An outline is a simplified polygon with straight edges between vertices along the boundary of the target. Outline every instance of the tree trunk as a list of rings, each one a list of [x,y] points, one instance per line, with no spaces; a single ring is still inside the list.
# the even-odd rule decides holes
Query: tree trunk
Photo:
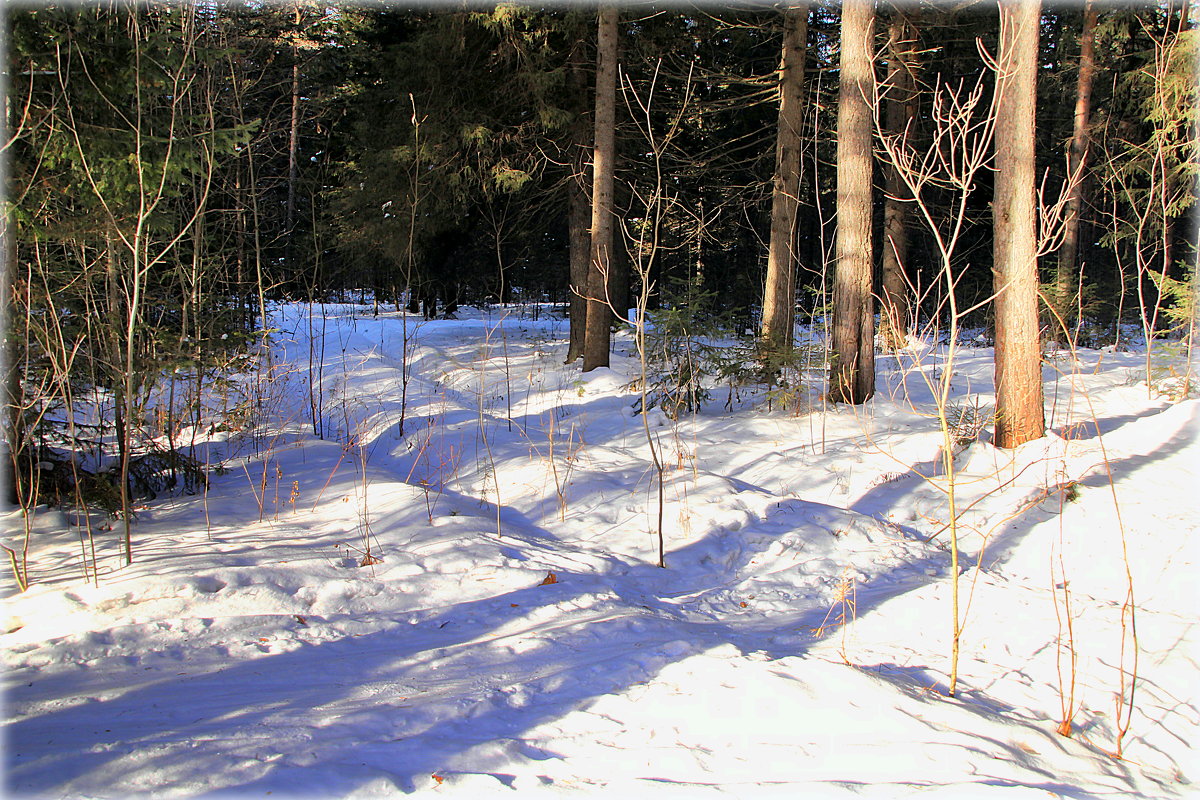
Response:
[[[884,207],[884,235],[882,259],[882,303],[881,324],[889,346],[898,347],[904,344],[910,331],[909,286],[905,270],[907,259],[907,219],[911,196],[895,165],[889,162],[887,166]],[[888,84],[885,99],[885,125],[889,134],[900,135],[910,126],[915,116],[915,36],[904,11],[894,7],[889,27]]]
[[[610,306],[620,317],[627,318],[631,306],[631,278],[634,271],[631,267],[631,258],[620,232],[614,230],[607,289]],[[615,208],[619,209],[628,207],[618,203]],[[614,220],[620,217],[614,216]]]
[[[584,154],[587,137],[587,119],[581,110],[572,126],[569,158],[572,172],[566,183],[568,206],[570,340],[566,363],[571,363],[583,356],[585,338],[587,303],[586,298],[590,251],[589,225],[590,221],[590,206],[585,184],[588,174]],[[587,83],[581,56],[581,48],[577,47],[572,53],[569,67],[568,82],[576,96],[584,95]]]
[[[611,313],[607,296],[607,282],[612,253],[614,224],[613,203],[613,168],[615,153],[615,119],[618,10],[612,6],[602,6],[598,14],[598,43],[595,103],[591,242],[583,367],[584,372],[609,365]]]
[[[1058,318],[1049,320],[1052,339],[1060,340],[1076,326],[1078,257],[1083,197],[1083,181],[1088,157],[1090,105],[1095,72],[1094,43],[1098,12],[1093,2],[1089,0],[1085,5],[1083,25],[1080,39],[1081,45],[1073,132],[1068,151],[1067,170],[1069,189],[1064,214],[1064,237],[1059,255],[1053,299]]]
[[[576,177],[572,177],[567,188],[568,196],[568,216],[570,259],[570,290],[569,305],[570,327],[570,341],[566,362],[571,363],[583,356],[586,325],[588,268],[590,259],[590,239],[589,235],[590,207],[586,191],[578,183]]]
[[[779,80],[780,102],[777,127],[776,167],[774,176],[768,261],[763,301],[761,335],[766,352],[781,353],[791,350],[794,324],[794,286],[796,226],[800,180],[800,155],[804,100],[804,76],[809,6],[805,2],[786,8]]]
[[[289,132],[287,195],[285,213],[285,230],[288,235],[288,248],[290,257],[292,251],[291,236],[295,222],[296,194],[296,186],[298,178],[298,136],[300,104],[299,78],[300,74],[299,47],[295,40],[300,34],[301,10],[298,3],[295,10],[295,27],[292,51],[293,60],[291,84],[291,112]]]
[[[1000,0],[1000,38],[996,90],[1000,97],[996,108],[993,273],[994,278],[995,332],[996,445],[1008,449],[1044,435],[1044,406],[1038,321],[1037,210],[1035,202],[1035,134],[1036,78],[1039,37],[1040,0]]]
[[[36,469],[36,458],[29,458],[26,450],[29,444],[29,432],[24,411],[23,371],[20,364],[22,348],[16,335],[4,336],[3,351],[6,357],[0,363],[5,375],[4,398],[8,443],[8,463],[4,477],[8,481],[9,499],[26,508],[36,504],[36,500],[23,494],[20,490],[32,484],[25,465],[32,463]],[[16,232],[9,214],[0,215],[0,235],[8,269],[0,273],[0,305],[3,309],[3,318],[11,322],[17,319],[18,304],[14,300],[18,296],[14,293],[18,260]],[[32,303],[25,302],[26,308],[32,307]],[[30,281],[26,279],[26,291]]]
[[[832,361],[829,393],[830,401],[857,404],[867,401],[874,393],[874,324],[871,288],[873,261],[872,224],[872,125],[874,0],[844,0],[842,5],[840,74],[837,131],[837,195],[836,264],[833,292]]]

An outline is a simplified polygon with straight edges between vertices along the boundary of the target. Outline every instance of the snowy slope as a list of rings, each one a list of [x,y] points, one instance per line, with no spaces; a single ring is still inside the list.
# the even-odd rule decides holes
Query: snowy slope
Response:
[[[273,423],[239,437],[211,437],[227,468],[203,495],[151,501],[134,524],[134,565],[121,565],[119,532],[98,532],[99,585],[83,580],[80,531],[58,510],[38,515],[32,552],[34,587],[5,597],[6,787],[11,795],[62,797],[375,797],[414,792],[464,797],[534,794],[691,797],[947,796],[1182,797],[1191,794],[1200,715],[1195,588],[1200,403],[1148,399],[1136,354],[1090,352],[1046,365],[1048,436],[1008,454],[977,441],[956,459],[964,619],[958,694],[948,698],[951,628],[948,508],[937,424],[922,376],[939,370],[939,350],[919,344],[880,360],[880,394],[864,408],[821,408],[815,382],[811,414],[768,413],[750,399],[732,414],[713,407],[677,422],[649,414],[664,461],[665,570],[655,566],[658,501],[649,450],[627,386],[638,374],[629,339],[619,338],[612,368],[585,375],[565,365],[565,323],[496,310],[427,323],[361,308],[288,306],[279,311],[278,372],[266,395]],[[953,368],[961,401],[989,403],[991,350],[969,349]],[[323,440],[312,435],[308,353],[324,354],[318,382]],[[1069,670],[1075,641],[1074,737],[1056,735]],[[1136,654],[1134,705],[1119,761],[1114,751]],[[9,512],[6,542],[20,541],[21,517]],[[403,381],[406,340],[412,380]]]

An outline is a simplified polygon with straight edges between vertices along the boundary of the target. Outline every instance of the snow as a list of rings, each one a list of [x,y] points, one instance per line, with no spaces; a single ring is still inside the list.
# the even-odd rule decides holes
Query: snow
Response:
[[[42,508],[33,520],[30,589],[4,583],[5,789],[16,797],[377,797],[412,793],[469,798],[513,795],[639,797],[1184,797],[1192,794],[1200,729],[1196,584],[1200,402],[1156,399],[1138,379],[1142,354],[1085,350],[1046,363],[1048,436],[1008,453],[980,437],[954,460],[964,624],[956,695],[948,696],[952,628],[948,493],[928,379],[941,374],[944,349],[918,341],[879,359],[879,394],[862,408],[823,407],[815,374],[805,414],[768,412],[760,395],[723,411],[724,391],[702,413],[672,422],[655,409],[648,418],[665,464],[663,511],[667,569],[657,568],[658,487],[630,383],[639,375],[631,338],[619,334],[612,367],[583,375],[564,363],[567,329],[561,319],[493,308],[431,323],[351,305],[316,306],[323,439],[314,436],[308,399],[309,306],[278,308],[274,380],[264,388],[270,426],[204,439],[227,467],[203,495],[163,497],[146,504],[133,525],[134,564],[121,560],[122,525],[96,533],[100,580],[86,581],[75,517]],[[956,403],[991,404],[991,349],[963,348],[950,367]],[[1074,640],[1074,736],[1060,737],[1061,687],[1069,687]],[[1120,760],[1114,752],[1134,666],[1137,687]],[[5,543],[19,546],[24,519],[8,511]],[[403,392],[406,340],[412,378]],[[1132,585],[1137,643],[1127,610]]]

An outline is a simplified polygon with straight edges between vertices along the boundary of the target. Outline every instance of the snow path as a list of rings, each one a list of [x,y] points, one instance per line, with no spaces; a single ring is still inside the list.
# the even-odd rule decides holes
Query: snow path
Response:
[[[135,565],[115,570],[116,539],[105,539],[100,586],[80,581],[77,533],[64,526],[39,540],[39,585],[6,601],[6,787],[20,794],[57,797],[378,796],[424,791],[473,797],[522,793],[753,797],[1026,794],[1030,796],[1183,796],[1198,712],[1194,558],[1197,403],[1149,404],[1113,380],[1095,389],[1106,447],[1136,560],[1143,675],[1127,761],[1108,759],[1124,568],[1111,556],[1120,539],[1095,436],[1032,442],[1010,466],[982,443],[960,455],[968,568],[986,539],[981,571],[963,571],[970,601],[959,697],[947,698],[949,555],[925,537],[944,526],[944,498],[932,477],[937,454],[936,428],[912,406],[879,399],[865,415],[840,409],[823,416],[705,415],[681,427],[651,415],[676,466],[666,477],[667,571],[652,566],[654,498],[640,420],[628,414],[629,358],[586,377],[561,365],[562,323],[536,323],[495,317],[420,326],[404,436],[398,436],[401,338],[395,314],[372,319],[343,308],[326,333],[325,413],[329,437],[356,435],[368,457],[364,476],[357,449],[300,433],[307,397],[294,389],[278,405],[291,434],[266,455],[272,495],[261,523],[254,485],[263,463],[249,451],[209,489],[207,514],[195,497],[153,502],[135,525]],[[1080,736],[1059,738],[1051,553],[1061,553],[1071,586],[1080,651]],[[974,392],[984,383],[986,351],[962,366]],[[300,366],[308,345],[298,336],[280,357]],[[382,563],[357,566],[369,538]],[[1060,500],[1068,482],[1078,482],[1079,501]]]

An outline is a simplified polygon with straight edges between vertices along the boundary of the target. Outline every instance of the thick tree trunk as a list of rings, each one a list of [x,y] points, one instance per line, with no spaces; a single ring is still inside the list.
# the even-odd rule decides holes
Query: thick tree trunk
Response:
[[[791,349],[794,321],[794,276],[796,261],[796,226],[800,180],[801,129],[803,124],[804,82],[809,6],[806,2],[787,7],[784,16],[784,33],[779,78],[780,103],[777,127],[776,166],[773,184],[771,223],[766,281],[764,290],[761,335],[765,350],[779,354]]]
[[[1008,449],[1044,435],[1044,406],[1038,321],[1038,284],[1035,188],[1036,173],[1035,145],[1036,78],[1039,36],[1040,0],[1000,0],[999,70],[995,90],[999,93],[995,142],[994,250],[996,431],[995,444]]]
[[[907,219],[911,196],[895,165],[889,162],[887,168],[884,207],[884,235],[882,259],[882,302],[881,325],[889,345],[896,348],[904,344],[910,331],[910,316],[909,299],[911,291],[905,270],[907,259]],[[885,99],[885,125],[889,134],[901,135],[915,117],[915,39],[912,28],[903,10],[894,7],[889,27],[888,84]]]
[[[584,153],[588,136],[587,119],[581,111],[572,127],[570,161],[572,174],[567,178],[569,261],[569,301],[570,339],[566,362],[571,363],[583,356],[586,326],[588,266],[590,261],[590,204],[585,186],[588,174]],[[578,46],[572,53],[568,76],[569,84],[578,97],[586,92],[587,82],[580,51]]]
[[[598,12],[598,41],[595,106],[595,136],[594,140],[591,242],[583,367],[584,372],[609,365],[610,328],[612,315],[608,303],[607,280],[612,257],[614,223],[613,204],[613,169],[615,153],[615,120],[618,11],[614,6],[603,6]]]
[[[1080,39],[1081,45],[1073,132],[1068,151],[1067,168],[1069,191],[1064,213],[1064,236],[1058,259],[1054,295],[1057,317],[1049,321],[1051,337],[1058,341],[1075,327],[1078,289],[1078,262],[1084,177],[1088,157],[1091,96],[1095,72],[1094,42],[1098,12],[1093,2],[1089,0],[1085,6],[1083,24]]]
[[[829,385],[829,396],[832,401],[859,404],[869,399],[874,393],[874,323],[871,284],[873,261],[872,226],[872,121],[874,0],[844,0],[842,6],[840,75],[837,138],[837,196],[836,263],[833,296],[832,350],[833,356]]]

